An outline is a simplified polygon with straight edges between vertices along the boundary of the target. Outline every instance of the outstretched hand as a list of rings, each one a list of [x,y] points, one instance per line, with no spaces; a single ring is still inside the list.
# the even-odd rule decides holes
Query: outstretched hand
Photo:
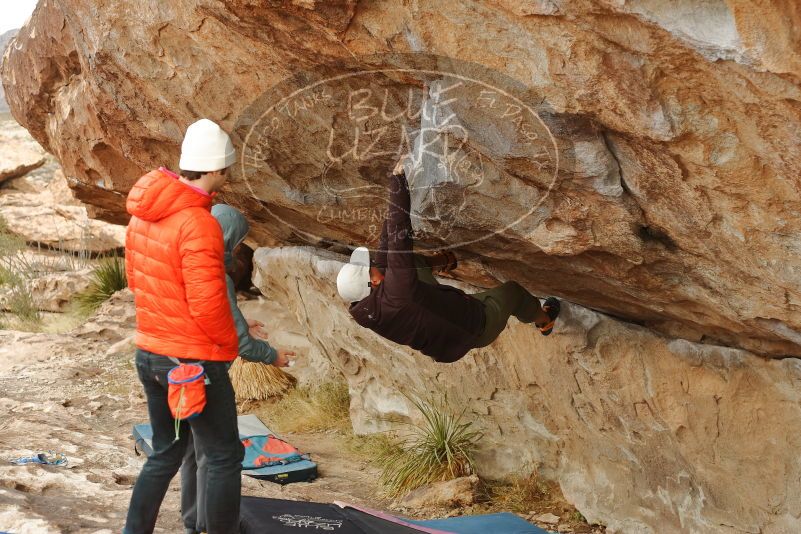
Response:
[[[282,349],[277,349],[277,356],[273,364],[277,367],[290,367],[294,362],[295,352]]]
[[[268,333],[263,330],[264,324],[257,320],[247,320],[249,331],[250,336],[259,339],[268,339]]]

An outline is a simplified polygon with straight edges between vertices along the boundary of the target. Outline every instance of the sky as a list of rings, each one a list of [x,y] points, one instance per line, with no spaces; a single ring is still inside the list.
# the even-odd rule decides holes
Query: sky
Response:
[[[37,0],[0,0],[0,34],[4,33],[8,30],[21,27],[31,14],[36,5]]]

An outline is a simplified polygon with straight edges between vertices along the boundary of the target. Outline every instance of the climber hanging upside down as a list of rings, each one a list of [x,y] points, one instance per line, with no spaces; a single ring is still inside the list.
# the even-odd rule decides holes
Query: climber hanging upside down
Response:
[[[361,325],[392,341],[415,349],[439,362],[448,363],[458,361],[472,349],[489,345],[502,333],[511,315],[525,323],[534,323],[544,336],[550,334],[560,310],[560,301],[550,296],[541,307],[539,300],[515,282],[507,282],[493,289],[470,295],[454,287],[438,284],[432,273],[432,267],[441,262],[431,262],[413,253],[409,190],[401,159],[390,176],[389,214],[383,228],[377,253],[372,263],[367,247],[358,247],[352,254],[350,262],[342,267],[336,279],[339,295],[351,304],[349,310],[353,318]],[[447,268],[455,268],[455,257],[446,255]]]

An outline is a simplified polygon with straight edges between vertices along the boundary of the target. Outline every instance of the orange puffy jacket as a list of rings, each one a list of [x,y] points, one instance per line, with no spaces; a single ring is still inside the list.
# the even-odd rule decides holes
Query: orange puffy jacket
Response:
[[[136,343],[139,348],[165,356],[218,361],[231,361],[238,355],[238,341],[228,298],[225,279],[223,238],[220,226],[210,212],[212,198],[181,182],[169,171],[155,170],[139,179],[127,197],[127,210],[132,216],[126,232],[126,271],[129,285],[135,296],[137,327]]]

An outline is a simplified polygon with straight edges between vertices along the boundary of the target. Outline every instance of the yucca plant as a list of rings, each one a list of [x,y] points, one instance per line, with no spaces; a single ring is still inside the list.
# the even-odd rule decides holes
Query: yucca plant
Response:
[[[124,259],[117,256],[103,258],[91,273],[92,279],[89,287],[76,298],[79,309],[84,313],[89,314],[94,312],[100,305],[111,297],[114,293],[127,287],[127,278],[125,270]]]
[[[442,401],[410,399],[421,414],[423,419],[422,425],[410,425],[408,436],[402,439],[397,449],[391,449],[378,460],[382,470],[381,481],[391,496],[397,497],[417,488],[434,482],[448,480],[468,475],[474,472],[473,456],[475,452],[476,445],[482,434],[474,428],[472,422],[464,420],[464,408],[457,416],[451,409],[446,397]]]

